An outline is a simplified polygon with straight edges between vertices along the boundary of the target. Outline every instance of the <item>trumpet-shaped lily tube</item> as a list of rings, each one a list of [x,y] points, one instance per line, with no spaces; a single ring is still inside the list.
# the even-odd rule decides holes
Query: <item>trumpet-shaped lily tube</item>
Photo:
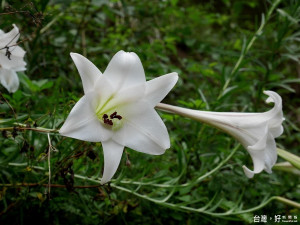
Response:
[[[134,52],[127,53],[123,51],[119,51],[112,59],[103,74],[98,69],[94,64],[80,54],[71,53],[71,56],[78,70],[82,80],[84,92],[84,96],[75,104],[64,124],[60,130],[60,134],[81,140],[93,142],[102,142],[104,154],[104,170],[101,182],[103,184],[111,180],[117,169],[125,146],[137,151],[150,154],[157,155],[163,154],[170,146],[170,139],[166,127],[154,108],[168,93],[176,83],[178,79],[177,73],[171,73],[146,82],[144,70],[141,62],[138,56]]]
[[[271,169],[277,161],[277,154],[275,138],[281,135],[283,131],[282,123],[284,119],[282,109],[282,101],[280,96],[276,93],[272,91],[265,91],[264,93],[269,96],[266,101],[267,103],[274,102],[274,107],[269,111],[261,113],[245,113],[223,112],[217,112],[199,111],[158,103],[157,108],[165,111],[177,114],[202,122],[220,129],[236,138],[248,151],[253,161],[254,167],[252,171],[245,166],[243,168],[246,176],[250,178],[264,170],[269,173],[272,173]]]
[[[13,28],[9,33],[5,33],[0,29],[0,81],[3,86],[10,92],[14,92],[18,89],[19,85],[19,79],[16,72],[26,70],[26,63],[24,60],[25,51],[20,47],[16,45],[20,35],[19,30],[17,26],[13,24]]]

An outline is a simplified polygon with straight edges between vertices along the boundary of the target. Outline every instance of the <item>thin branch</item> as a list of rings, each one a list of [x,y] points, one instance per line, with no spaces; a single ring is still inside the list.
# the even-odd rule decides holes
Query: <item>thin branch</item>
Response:
[[[25,39],[16,43],[12,45],[1,48],[0,50],[4,49],[8,47],[8,48],[16,46],[22,43],[30,40],[29,38],[25,38]],[[13,50],[12,49],[12,51],[13,51]]]
[[[19,31],[9,42],[9,43],[6,44],[4,48],[1,49],[12,47],[10,46],[8,46],[13,40],[17,38],[18,39],[17,37],[21,34],[20,33]]]
[[[49,172],[48,177],[49,175],[48,184],[48,195],[50,198],[51,183],[51,166],[50,168],[51,163],[50,158],[51,160],[51,149],[52,147],[50,138],[50,134],[49,133],[47,134],[48,138],[49,145],[48,152],[48,174]]]
[[[20,124],[19,124],[15,127],[4,127],[0,128],[0,131],[7,130],[12,130],[16,129],[17,131],[26,130],[30,130],[39,132],[48,133],[57,133],[60,131],[56,129],[51,129],[40,127],[33,128],[31,127],[20,127]],[[23,125],[27,126],[24,124],[23,124]]]
[[[72,42],[72,47],[73,49],[75,45],[80,32],[80,29],[84,26],[85,22],[85,18],[88,13],[89,8],[91,4],[90,5],[91,1],[89,0],[84,10],[84,14],[83,12],[82,17],[76,32],[76,36],[75,34],[73,41]]]
[[[274,10],[278,5],[281,1],[282,0],[276,0],[272,5],[268,11],[265,19],[264,15],[263,14],[261,24],[259,28],[252,37],[250,41],[249,41],[244,49],[243,49],[239,58],[231,72],[228,79],[226,81],[224,85],[218,98],[219,99],[223,96],[225,91],[228,87],[230,83],[240,67],[241,63],[242,63],[244,58],[251,48],[254,43],[258,37],[262,34],[266,24],[270,18]]]
[[[15,12],[10,12],[0,13],[0,17],[2,15],[7,15],[19,13],[28,13],[28,11],[13,11]]]
[[[32,183],[18,183],[14,184],[0,184],[0,187],[8,187],[12,188],[25,187],[36,187],[40,186],[47,187],[50,185],[48,184]],[[83,186],[81,185],[73,186],[73,188],[82,188],[80,189],[87,188],[97,188],[103,186],[100,184],[98,185],[91,185]],[[66,188],[66,185],[56,184],[50,184],[51,187],[56,188]]]
[[[15,112],[13,108],[9,103],[6,98],[5,98],[1,92],[0,91],[0,95],[5,101],[12,111],[14,115],[15,119],[17,119],[16,113]]]

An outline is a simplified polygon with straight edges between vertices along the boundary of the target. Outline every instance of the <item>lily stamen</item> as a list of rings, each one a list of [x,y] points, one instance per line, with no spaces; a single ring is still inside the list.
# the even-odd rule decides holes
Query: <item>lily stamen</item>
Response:
[[[110,115],[111,120],[112,119],[115,118],[115,117],[117,114],[116,110],[115,112]]]
[[[103,118],[104,123],[112,126],[113,124],[112,120],[108,119],[108,115],[106,114],[104,114],[102,118]]]
[[[11,56],[12,54],[9,49],[10,48],[6,46],[5,48],[6,50],[5,57],[6,55],[8,59],[11,60]]]
[[[122,119],[122,116],[116,114],[118,113],[116,111],[110,115],[110,119],[112,119],[116,118],[120,120]]]

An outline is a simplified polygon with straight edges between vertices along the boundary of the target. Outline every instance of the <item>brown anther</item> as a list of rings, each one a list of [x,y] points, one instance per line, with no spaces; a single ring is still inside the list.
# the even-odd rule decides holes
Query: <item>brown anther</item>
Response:
[[[105,123],[112,126],[113,124],[112,120],[107,119],[103,121],[105,122],[103,123]]]
[[[7,56],[10,61],[11,59],[11,54],[12,54],[9,49],[10,48],[6,46],[5,49],[6,47],[6,51],[5,56]]]
[[[111,114],[110,117],[111,119],[115,118],[115,117],[117,114],[117,112],[115,112]]]
[[[116,118],[120,120],[122,119],[122,116],[118,115],[117,116],[117,112],[115,112],[111,114],[110,117],[112,119]]]
[[[104,114],[102,118],[103,118],[104,123],[112,126],[113,124],[112,120],[108,119],[108,115],[106,114]]]
[[[120,120],[123,118],[121,117],[123,116],[117,115],[114,117]]]
[[[118,113],[116,111],[109,116],[107,114],[103,114],[102,118],[105,124],[113,126],[111,125],[113,125],[113,121],[112,120],[116,118],[116,119],[121,120],[122,118],[122,116],[116,114]]]

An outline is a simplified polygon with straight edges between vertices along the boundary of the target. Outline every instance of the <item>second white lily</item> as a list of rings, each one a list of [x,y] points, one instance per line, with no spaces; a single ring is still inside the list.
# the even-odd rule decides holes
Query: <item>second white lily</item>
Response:
[[[21,47],[17,46],[17,42],[20,36],[19,28],[14,24],[13,25],[14,28],[9,32],[5,33],[0,29],[0,81],[3,86],[10,92],[14,92],[18,89],[19,85],[19,80],[18,76],[16,72],[26,70],[26,63],[24,60],[25,51]]]
[[[104,154],[104,171],[101,183],[103,184],[111,180],[117,169],[125,146],[137,151],[150,154],[157,155],[163,154],[170,146],[170,139],[166,127],[154,108],[156,104],[164,98],[177,82],[178,78],[177,73],[171,73],[146,82],[144,70],[139,57],[134,53],[128,53],[120,51],[112,58],[103,75],[94,64],[84,57],[75,53],[70,54],[78,70],[82,80],[85,95],[77,102],[60,130],[60,134],[70,137],[86,141],[95,142],[102,142]]]
[[[181,115],[213,126],[220,129],[236,138],[248,151],[253,161],[254,167],[252,171],[245,166],[242,166],[247,177],[252,178],[256,174],[264,170],[269,173],[272,173],[271,169],[277,161],[277,154],[275,138],[280,136],[283,132],[282,121],[283,123],[282,101],[280,96],[276,93],[272,91],[265,91],[264,93],[270,97],[266,101],[267,103],[274,102],[275,104],[272,110],[262,113],[246,113],[224,112],[215,112],[199,111],[158,103],[157,108],[165,111]]]

